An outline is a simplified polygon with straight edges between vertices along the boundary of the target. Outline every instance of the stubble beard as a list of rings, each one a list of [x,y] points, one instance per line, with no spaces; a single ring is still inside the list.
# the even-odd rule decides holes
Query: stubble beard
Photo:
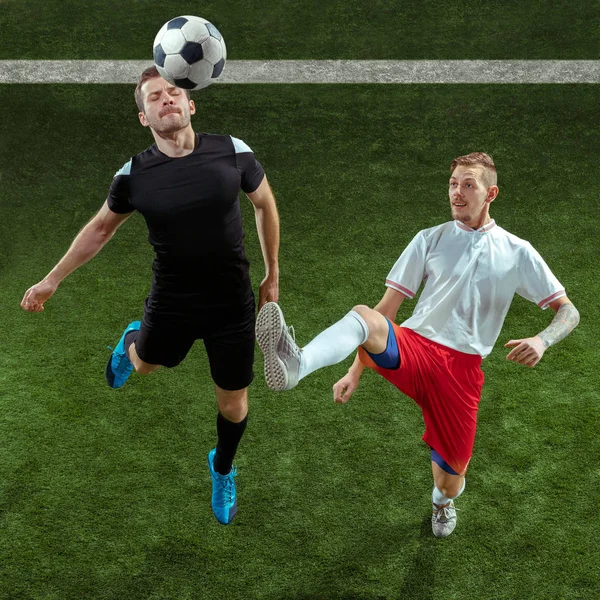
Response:
[[[453,208],[452,207],[451,213],[453,220],[457,220],[462,222],[466,224],[467,223],[472,220],[472,215],[469,213],[463,214],[465,215],[461,215]]]
[[[155,122],[150,123],[151,128],[159,134],[169,134],[186,128],[189,124],[192,116],[186,112],[182,112],[174,115],[177,118],[169,117],[166,118],[162,117],[157,117]]]

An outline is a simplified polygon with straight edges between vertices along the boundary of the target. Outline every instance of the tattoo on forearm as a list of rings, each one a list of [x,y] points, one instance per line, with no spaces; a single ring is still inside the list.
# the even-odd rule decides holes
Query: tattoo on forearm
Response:
[[[578,325],[580,319],[579,312],[572,303],[565,303],[558,309],[557,313],[549,326],[539,334],[546,348],[558,342],[563,339]]]

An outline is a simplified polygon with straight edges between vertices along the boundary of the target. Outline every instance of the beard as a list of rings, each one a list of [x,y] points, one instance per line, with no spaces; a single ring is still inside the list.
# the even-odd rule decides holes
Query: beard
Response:
[[[457,210],[452,207],[451,210],[452,219],[454,220],[458,220],[464,223],[467,223],[473,219],[472,215],[469,213],[460,214]]]
[[[167,134],[176,132],[187,127],[191,120],[191,114],[187,111],[183,111],[179,113],[170,113],[161,117],[152,118],[152,120],[148,119],[150,127],[159,134]]]

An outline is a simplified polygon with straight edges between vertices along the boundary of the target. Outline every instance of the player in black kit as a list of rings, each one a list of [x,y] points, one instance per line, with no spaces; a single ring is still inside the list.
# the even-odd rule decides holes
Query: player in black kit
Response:
[[[196,108],[187,91],[167,83],[152,66],[142,73],[135,92],[140,122],[151,130],[156,143],[127,162],[115,175],[106,202],[95,217],[78,234],[67,253],[45,278],[26,292],[21,305],[26,310],[39,313],[63,279],[98,253],[125,220],[137,209],[145,218],[149,232],[149,240],[155,251],[152,286],[145,305],[142,321],[135,321],[126,328],[107,364],[106,379],[111,388],[121,388],[134,368],[139,374],[149,374],[161,366],[174,367],[183,360],[196,339],[203,339],[217,396],[217,446],[207,454],[212,479],[212,509],[219,522],[229,524],[237,512],[233,460],[248,420],[247,389],[253,378],[255,304],[243,242],[244,235],[238,194],[241,187],[254,206],[257,228],[267,273],[259,288],[259,306],[278,299],[278,269],[279,223],[275,200],[261,165],[245,142],[231,136],[195,133],[190,122]]]

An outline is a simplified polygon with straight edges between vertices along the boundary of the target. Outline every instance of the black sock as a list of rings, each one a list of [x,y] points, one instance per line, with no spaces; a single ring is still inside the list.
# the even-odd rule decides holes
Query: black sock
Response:
[[[248,414],[240,423],[235,423],[228,420],[219,412],[217,419],[217,429],[218,439],[214,461],[214,468],[216,472],[222,475],[227,475],[231,470],[234,457],[239,443],[246,427],[248,420]]]
[[[135,342],[136,339],[139,333],[139,330],[135,330],[127,333],[124,339],[124,344],[125,352],[129,358],[129,354],[128,350],[130,345]]]

